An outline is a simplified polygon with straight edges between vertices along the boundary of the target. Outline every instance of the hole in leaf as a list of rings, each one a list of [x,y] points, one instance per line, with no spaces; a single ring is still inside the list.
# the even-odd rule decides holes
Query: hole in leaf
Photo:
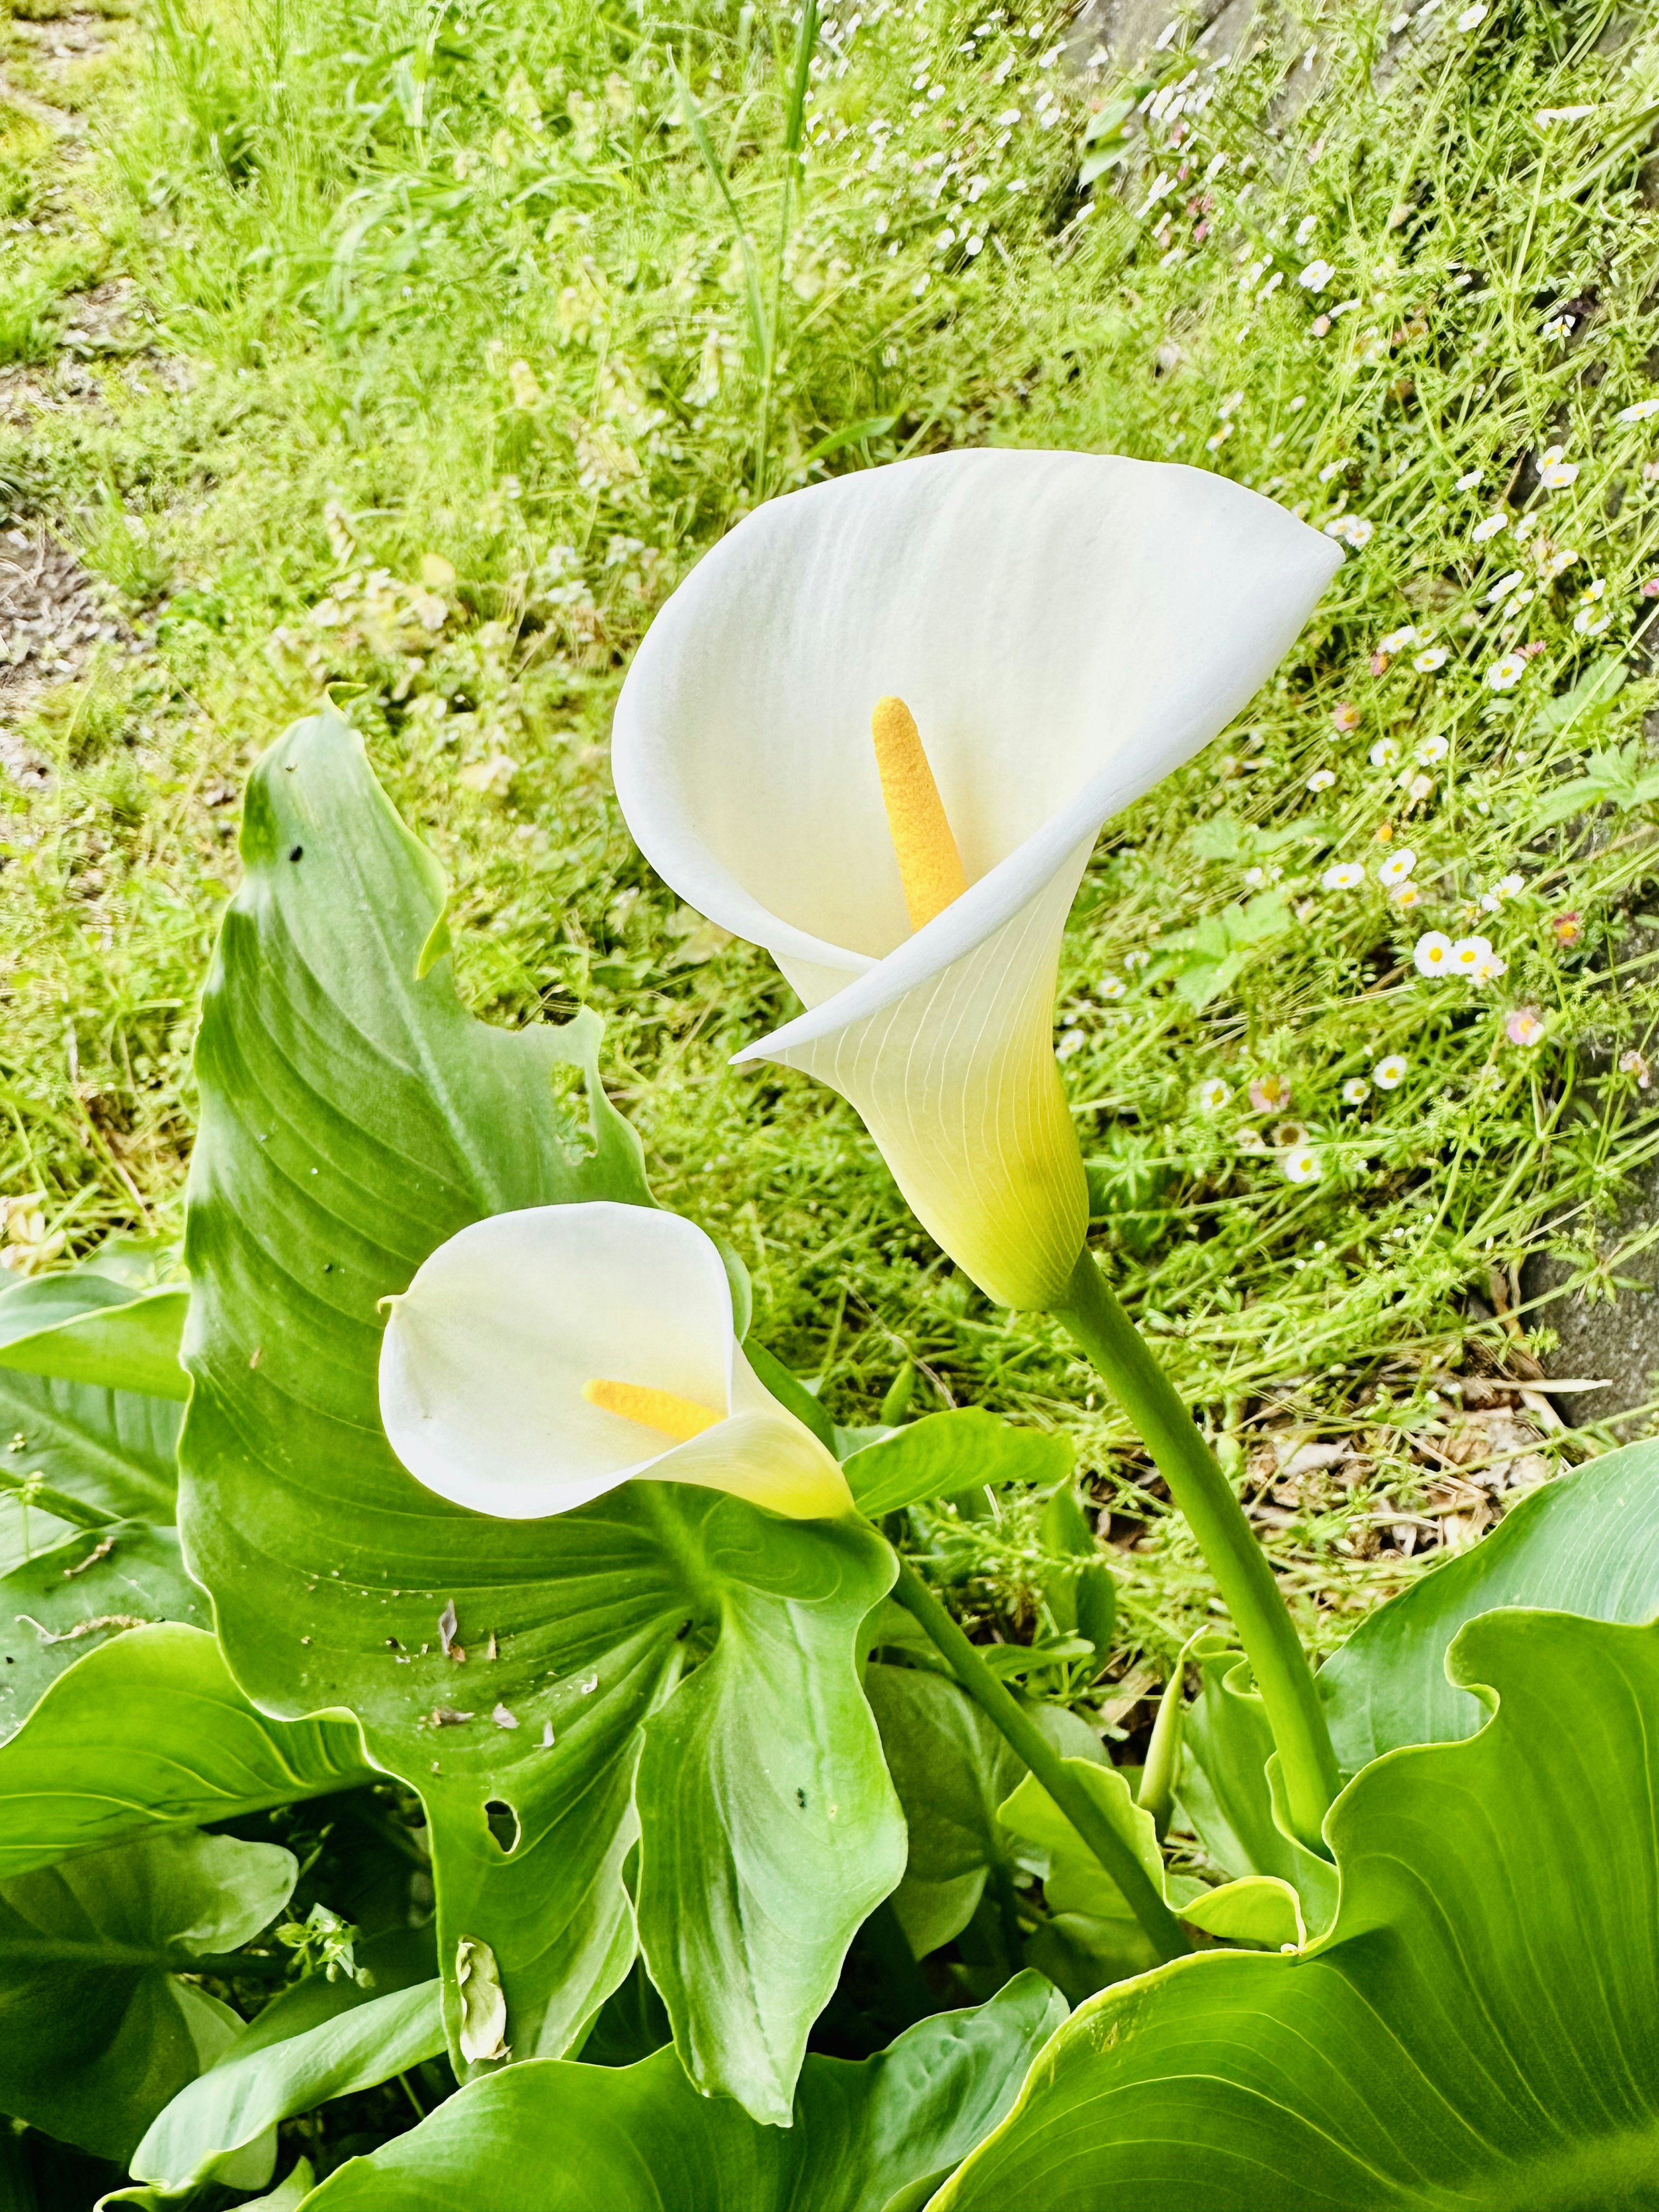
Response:
[[[492,1836],[504,1855],[510,1855],[517,1847],[520,1834],[520,1824],[515,1809],[504,1801],[491,1798],[484,1806],[485,1817]]]

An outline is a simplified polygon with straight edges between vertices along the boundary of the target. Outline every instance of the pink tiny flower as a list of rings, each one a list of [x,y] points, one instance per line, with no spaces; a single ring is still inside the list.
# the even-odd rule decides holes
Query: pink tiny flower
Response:
[[[1567,910],[1551,918],[1550,927],[1558,942],[1565,947],[1577,943],[1583,934],[1582,915],[1576,910]]]
[[[1639,595],[1647,599],[1659,598],[1659,577],[1652,577],[1644,581],[1639,589]]]
[[[1546,650],[1545,642],[1540,639],[1527,642],[1517,649],[1521,659],[1528,661],[1534,659]]]
[[[1253,1110],[1261,1113],[1278,1110],[1290,1104],[1292,1088],[1288,1079],[1273,1073],[1254,1079],[1249,1088],[1249,1095]]]
[[[1618,1063],[1619,1072],[1635,1079],[1638,1087],[1645,1090],[1651,1085],[1651,1071],[1650,1063],[1640,1052],[1630,1050],[1622,1054]]]
[[[1362,719],[1360,709],[1352,702],[1343,701],[1333,709],[1331,719],[1334,728],[1339,734],[1346,734],[1358,727]]]
[[[1537,1010],[1531,1007],[1520,1007],[1510,1012],[1504,1021],[1505,1035],[1510,1042],[1519,1047],[1530,1048],[1540,1042],[1545,1033],[1545,1027]]]
[[[1384,675],[1390,665],[1390,655],[1378,650],[1371,654],[1369,660],[1369,672],[1374,678]]]

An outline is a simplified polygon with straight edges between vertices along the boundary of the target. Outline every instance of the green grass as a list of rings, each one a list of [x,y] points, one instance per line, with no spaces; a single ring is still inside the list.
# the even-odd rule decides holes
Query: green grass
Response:
[[[727,1054],[790,1006],[770,963],[678,910],[629,844],[610,792],[604,747],[620,668],[672,582],[757,495],[911,453],[982,441],[1115,450],[1224,470],[1309,517],[1369,524],[1303,641],[1240,726],[1105,834],[1068,937],[1057,1024],[1125,1295],[1240,1464],[1268,1433],[1357,1439],[1357,1481],[1309,1480],[1270,1538],[1316,1641],[1415,1571],[1376,1524],[1420,1503],[1455,1414],[1443,1378],[1503,1366],[1510,1340],[1467,1303],[1547,1237],[1604,1286],[1632,1260],[1601,1245],[1622,1179],[1659,1147],[1652,1111],[1621,1055],[1650,1052],[1659,932],[1653,804],[1631,796],[1645,768],[1659,422],[1617,419],[1659,386],[1659,226],[1646,156],[1659,47],[1591,0],[1508,0],[1467,31],[1449,3],[1401,39],[1370,4],[1275,10],[1224,70],[1172,43],[1127,92],[1152,110],[1125,130],[1110,73],[1068,69],[1054,17],[878,3],[822,24],[792,156],[799,24],[777,10],[294,1],[246,9],[162,0],[80,69],[47,72],[40,40],[10,26],[9,80],[88,122],[86,145],[30,125],[0,141],[8,279],[0,356],[52,355],[76,285],[135,277],[147,350],[92,355],[91,388],[21,412],[0,433],[0,483],[103,575],[153,650],[106,659],[40,703],[25,732],[57,781],[0,796],[0,1192],[42,1193],[48,1232],[176,1227],[189,1139],[192,1005],[234,863],[233,800],[250,759],[327,684],[363,730],[382,777],[451,872],[465,983],[481,1012],[515,1023],[589,1002],[607,1016],[611,1084],[645,1136],[660,1196],[731,1238],[753,1268],[765,1334],[848,1420],[867,1419],[911,1362],[916,1407],[969,1400],[1073,1431],[1121,1542],[1126,1648],[1163,1667],[1208,1602],[1206,1581],[1120,1422],[1043,1322],[991,1310],[915,1229],[849,1111],[804,1080],[728,1069]],[[1003,1500],[998,1515],[921,1528],[973,1603],[1029,1628],[1042,1577],[1034,1504]],[[1508,972],[1485,986],[1419,977],[1411,951],[1427,930],[1491,937]],[[1374,866],[1409,845],[1419,903],[1391,905]],[[1293,1183],[1272,1132],[1293,1118],[1322,1170]],[[1551,824],[1549,793],[1600,763],[1598,792]],[[1559,444],[1577,478],[1543,490],[1537,456]],[[1289,1108],[1252,1112],[1251,1082],[1288,1082]],[[1511,690],[1485,676],[1517,647],[1535,647]],[[1478,899],[1512,872],[1525,884],[1489,915]],[[1364,889],[1322,887],[1342,861],[1364,864]],[[1379,640],[1410,624],[1419,637],[1377,667]],[[1531,1047],[1505,1034],[1521,1009],[1543,1025]],[[1486,603],[1512,568],[1530,600]]]

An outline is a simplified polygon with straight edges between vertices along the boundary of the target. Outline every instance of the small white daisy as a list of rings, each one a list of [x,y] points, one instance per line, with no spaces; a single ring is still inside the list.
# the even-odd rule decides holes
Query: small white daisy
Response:
[[[1370,763],[1375,767],[1384,769],[1393,766],[1400,758],[1400,746],[1398,741],[1391,738],[1386,738],[1377,741],[1370,750],[1369,757]]]
[[[1575,325],[1575,318],[1570,315],[1562,314],[1549,318],[1540,326],[1540,335],[1548,341],[1564,337],[1570,334]]]
[[[1448,964],[1450,971],[1477,981],[1483,964],[1492,957],[1492,946],[1486,937],[1475,936],[1459,939],[1453,945]]]
[[[1281,1158],[1282,1170],[1286,1179],[1295,1184],[1306,1184],[1318,1179],[1322,1170],[1319,1157],[1311,1146],[1304,1143],[1285,1152]]]
[[[1486,604],[1492,605],[1506,598],[1524,580],[1524,572],[1519,568],[1510,572],[1498,580],[1486,594]]]
[[[1230,1087],[1218,1077],[1205,1080],[1197,1087],[1196,1102],[1200,1110],[1209,1114],[1218,1111],[1226,1105],[1231,1096]]]
[[[1316,771],[1307,778],[1306,788],[1312,793],[1321,793],[1333,787],[1336,781],[1335,774],[1328,769],[1322,769]]]
[[[1441,932],[1431,932],[1420,937],[1413,950],[1413,961],[1419,973],[1428,977],[1435,977],[1451,972],[1454,952],[1453,942]]]
[[[1526,672],[1527,660],[1516,652],[1504,656],[1486,672],[1485,682],[1496,692],[1512,689]]]
[[[1489,946],[1477,961],[1473,975],[1474,981],[1483,983],[1498,979],[1507,972],[1507,961]]]
[[[1056,1059],[1065,1060],[1073,1056],[1085,1047],[1087,1042],[1086,1033],[1081,1028],[1071,1028],[1061,1034],[1055,1047]]]
[[[1481,482],[1481,471],[1475,468],[1456,479],[1455,489],[1461,491],[1476,489]]]
[[[1495,914],[1505,900],[1517,896],[1525,887],[1524,878],[1519,874],[1512,872],[1504,876],[1490,890],[1481,895],[1479,902],[1484,911]]]
[[[1648,398],[1634,404],[1620,411],[1615,420],[1621,423],[1632,423],[1650,419],[1659,413],[1659,398]]]
[[[1563,447],[1556,447],[1547,450],[1541,457],[1538,467],[1539,480],[1547,490],[1553,490],[1568,488],[1575,481],[1580,471],[1579,465],[1565,460]]]
[[[1474,543],[1483,544],[1491,540],[1509,526],[1509,518],[1506,513],[1499,511],[1490,514],[1474,527],[1471,534]]]
[[[1139,969],[1149,964],[1152,956],[1149,951],[1143,948],[1137,948],[1127,951],[1123,956],[1123,964],[1126,969]]]
[[[1437,672],[1445,665],[1449,657],[1448,649],[1436,645],[1427,648],[1416,656],[1413,665],[1419,672],[1430,673]]]
[[[1336,864],[1327,869],[1322,878],[1322,887],[1328,890],[1346,890],[1358,888],[1364,883],[1364,872],[1363,866],[1354,861]]]
[[[1409,880],[1393,887],[1389,893],[1389,901],[1400,911],[1408,910],[1421,902],[1423,895],[1419,884]]]
[[[1599,611],[1591,606],[1583,606],[1575,615],[1572,626],[1576,634],[1589,637],[1599,636],[1609,628],[1612,619],[1610,612],[1603,611]]]
[[[1427,765],[1445,758],[1449,751],[1449,740],[1443,734],[1434,734],[1420,741],[1414,750],[1414,757],[1420,765]]]
[[[1420,802],[1428,799],[1431,794],[1434,787],[1432,780],[1427,774],[1420,772],[1410,777],[1404,786],[1409,799],[1415,802]]]
[[[1340,1095],[1344,1102],[1351,1105],[1362,1104],[1369,1097],[1370,1086],[1364,1078],[1355,1077],[1348,1079],[1342,1084]]]
[[[1455,27],[1459,31],[1468,32],[1476,28],[1486,18],[1489,11],[1486,0],[1474,0],[1474,3],[1464,9],[1455,20]]]
[[[1108,974],[1100,980],[1097,987],[1097,996],[1103,1000],[1110,1001],[1121,1000],[1126,995],[1127,987],[1122,978],[1115,975]]]
[[[1407,1071],[1408,1063],[1406,1055],[1395,1054],[1388,1055],[1376,1063],[1371,1073],[1378,1089],[1393,1090],[1401,1084]]]
[[[1297,276],[1297,283],[1302,288],[1314,294],[1321,292],[1328,286],[1336,273],[1334,265],[1322,258],[1316,258],[1304,268]]]
[[[1417,857],[1413,848],[1402,848],[1381,863],[1377,871],[1377,880],[1385,886],[1397,885],[1411,875],[1416,865]]]

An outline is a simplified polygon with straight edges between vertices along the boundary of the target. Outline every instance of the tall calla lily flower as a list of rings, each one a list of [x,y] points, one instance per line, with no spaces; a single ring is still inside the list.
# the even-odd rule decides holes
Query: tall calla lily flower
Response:
[[[630,830],[659,875],[709,918],[769,950],[807,1011],[738,1055],[805,1069],[854,1103],[923,1224],[989,1295],[1016,1307],[1054,1304],[1074,1270],[1087,1226],[1086,1181],[1052,1049],[1052,1003],[1063,924],[1100,827],[1224,727],[1285,653],[1341,556],[1334,544],[1265,499],[1210,473],[1111,457],[1003,450],[962,452],[848,476],[762,506],[712,550],[661,611],[635,659],[617,707],[612,752],[617,787]]]
[[[392,1301],[379,1371],[381,1417],[393,1451],[418,1481],[448,1500],[501,1518],[532,1519],[564,1512],[634,1479],[679,1481],[726,1491],[793,1518],[830,1516],[854,1510],[836,1460],[757,1380],[734,1335],[730,1285],[717,1248],[696,1225],[668,1212],[598,1201],[506,1212],[471,1224],[430,1255],[403,1296]]]

